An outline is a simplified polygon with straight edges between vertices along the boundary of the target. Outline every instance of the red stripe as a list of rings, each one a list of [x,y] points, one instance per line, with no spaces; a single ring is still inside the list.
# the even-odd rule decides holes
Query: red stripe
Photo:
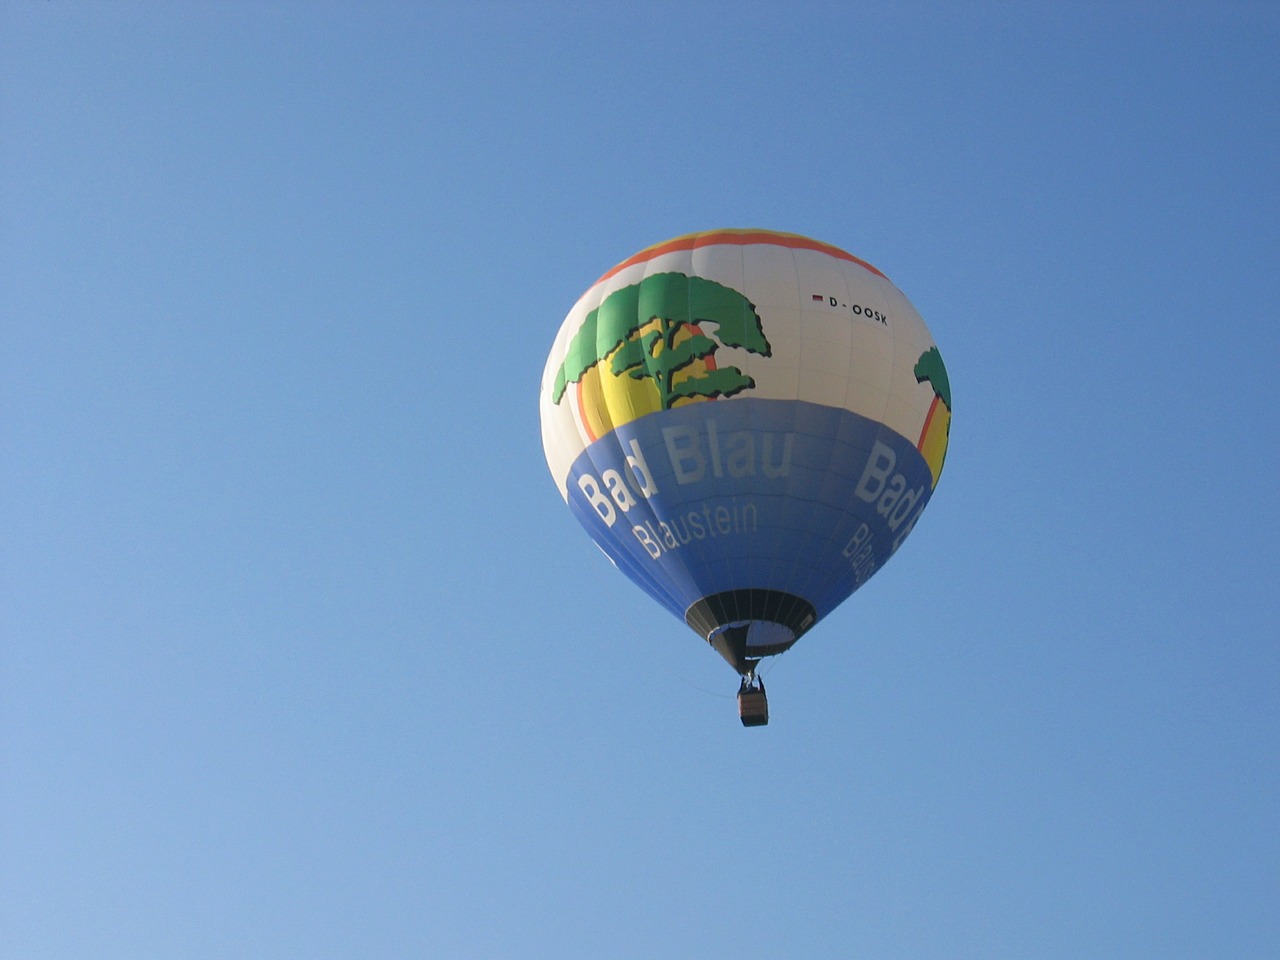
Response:
[[[920,434],[919,440],[917,444],[917,449],[923,453],[923,445],[927,436],[930,427],[938,408],[941,404],[941,397],[935,394]]]
[[[583,402],[583,394],[584,384],[583,380],[579,380],[576,386],[576,393],[580,420],[583,429],[590,439],[588,443],[594,443],[598,438],[594,433],[590,425]]]
[[[668,253],[695,249],[703,246],[769,244],[795,249],[815,250],[857,264],[879,276],[886,277],[881,271],[869,263],[838,248],[803,236],[760,230],[718,230],[679,237],[646,249],[617,265],[600,277],[598,283],[629,267]]]

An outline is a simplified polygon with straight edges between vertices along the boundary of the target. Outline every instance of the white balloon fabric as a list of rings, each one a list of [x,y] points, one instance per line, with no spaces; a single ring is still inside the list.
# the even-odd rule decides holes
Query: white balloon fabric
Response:
[[[938,482],[945,461],[951,416],[950,386],[939,351],[917,310],[878,269],[840,249],[802,236],[759,230],[716,230],[677,238],[646,249],[606,272],[573,306],[555,339],[541,382],[540,407],[544,448],[552,476],[576,517],[619,568],[707,640],[740,672],[749,674],[758,658],[782,652],[878,570],[909,535]]]

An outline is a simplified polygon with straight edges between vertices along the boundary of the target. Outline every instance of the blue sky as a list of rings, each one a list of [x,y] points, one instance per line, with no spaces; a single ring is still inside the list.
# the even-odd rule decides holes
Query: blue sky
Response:
[[[86,4],[4,1],[0,33],[0,955],[27,958],[371,957],[1266,958],[1280,953],[1280,687],[1275,356],[1280,244],[1280,12],[1265,3],[1073,5],[651,4]],[[845,248],[887,272],[926,318],[947,360],[956,406],[946,475],[910,542],[868,585],[766,671],[774,722],[760,731],[737,725],[732,670],[607,563],[562,504],[542,459],[535,398],[547,349],[571,304],[604,270],[642,247],[682,233],[729,225],[802,232]]]

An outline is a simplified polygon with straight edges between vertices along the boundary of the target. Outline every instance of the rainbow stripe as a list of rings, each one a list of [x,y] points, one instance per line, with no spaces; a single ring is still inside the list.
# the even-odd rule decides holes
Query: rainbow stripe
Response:
[[[881,277],[886,277],[879,269],[867,262],[837,247],[801,235],[757,229],[723,229],[685,235],[647,248],[613,267],[598,279],[597,283],[604,281],[627,268],[668,253],[692,250],[702,247],[718,245],[736,245],[769,244],[794,249],[815,250],[854,263]]]

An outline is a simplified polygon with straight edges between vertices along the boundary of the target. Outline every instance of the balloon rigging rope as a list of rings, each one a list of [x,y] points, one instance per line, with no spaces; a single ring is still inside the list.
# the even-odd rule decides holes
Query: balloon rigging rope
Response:
[[[720,699],[731,699],[736,698],[737,694],[736,688],[732,693],[726,694],[719,691],[710,690],[701,686],[676,672],[660,660],[649,661],[678,681],[684,686],[710,696]]]

